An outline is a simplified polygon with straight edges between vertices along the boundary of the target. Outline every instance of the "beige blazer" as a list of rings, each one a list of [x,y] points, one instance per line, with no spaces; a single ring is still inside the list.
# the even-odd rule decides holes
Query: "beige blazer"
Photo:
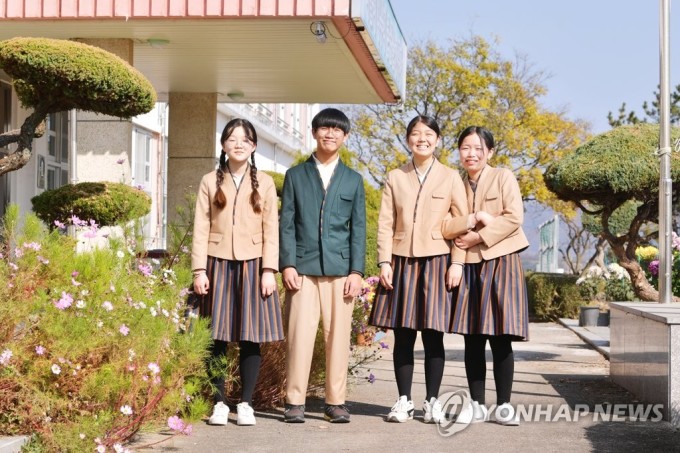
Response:
[[[458,172],[435,160],[425,182],[421,185],[412,162],[389,172],[383,189],[379,220],[379,225],[377,241],[378,247],[378,262],[391,261],[392,255],[411,257],[435,256],[450,253],[453,261],[464,262],[465,252],[453,245],[452,241],[443,239],[441,227],[443,219],[447,216],[468,216],[465,194],[465,187]]]
[[[478,232],[483,242],[467,250],[466,263],[475,263],[500,257],[527,248],[529,244],[521,226],[523,222],[523,202],[518,182],[511,171],[503,168],[495,168],[488,165],[482,171],[477,186],[476,193],[472,191],[468,179],[464,178],[467,195],[468,212],[485,211],[496,217],[489,225],[483,226],[479,224]],[[446,219],[442,225],[443,236],[449,240],[467,232],[467,216],[450,219]]]
[[[216,191],[216,171],[206,174],[202,179],[198,190],[193,232],[192,269],[206,269],[207,256],[240,261],[262,257],[262,267],[278,270],[278,202],[273,179],[262,171],[257,172],[261,200],[262,212],[258,214],[253,211],[249,201],[252,190],[249,168],[237,192],[234,182],[229,174],[225,175],[222,188],[227,200],[226,206],[220,210],[216,208],[213,202]]]

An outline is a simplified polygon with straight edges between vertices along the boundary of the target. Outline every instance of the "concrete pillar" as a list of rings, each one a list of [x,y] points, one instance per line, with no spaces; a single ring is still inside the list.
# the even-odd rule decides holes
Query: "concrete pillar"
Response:
[[[176,209],[179,205],[185,207],[187,202],[186,196],[197,192],[201,177],[215,168],[216,160],[216,133],[217,93],[184,93],[170,92],[169,97],[168,164],[167,189],[167,222],[171,223],[179,221]]]
[[[77,178],[78,182],[95,181],[102,181],[123,182],[127,184],[131,183],[132,133],[133,128],[131,120],[91,112],[77,111],[77,145],[78,153]],[[129,39],[73,39],[76,41],[98,47],[114,54],[133,65],[133,41]],[[74,179],[72,174],[69,179]]]

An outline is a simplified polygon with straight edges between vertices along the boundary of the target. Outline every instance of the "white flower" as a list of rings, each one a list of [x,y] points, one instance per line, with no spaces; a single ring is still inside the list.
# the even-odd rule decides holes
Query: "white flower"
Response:
[[[11,358],[13,355],[12,351],[8,349],[5,349],[0,356],[0,365],[6,366],[9,362]]]
[[[77,300],[75,305],[77,309],[78,308],[81,309],[85,308],[86,304],[84,301],[85,300]]]
[[[54,363],[51,367],[51,370],[53,374],[58,375],[61,373],[61,368],[59,365],[55,364]]]
[[[121,405],[120,411],[123,415],[127,415],[128,416],[133,414],[133,410],[132,410],[131,406],[127,405],[123,405],[122,407]]]
[[[125,256],[124,252],[120,250],[119,249],[116,253],[116,256],[120,259],[124,258]]]
[[[112,303],[109,301],[105,301],[102,303],[102,307],[107,311],[111,311],[114,309]]]
[[[84,439],[85,439],[86,435],[84,433],[80,433],[79,436],[81,440]]]

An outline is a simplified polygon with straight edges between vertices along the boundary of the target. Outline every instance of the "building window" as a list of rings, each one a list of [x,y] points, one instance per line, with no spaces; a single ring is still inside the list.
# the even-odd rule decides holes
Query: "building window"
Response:
[[[47,156],[47,185],[46,189],[50,190],[58,188],[69,183],[69,178],[69,116],[68,112],[58,112],[49,114],[46,119]]]
[[[151,192],[151,164],[152,146],[154,146],[154,140],[152,135],[148,132],[142,129],[136,128],[135,130],[134,169],[134,185],[139,186],[143,186],[146,192]]]
[[[11,86],[3,82],[0,82],[0,133],[3,133],[9,131],[11,126]],[[9,149],[9,146],[0,148],[0,150],[3,150]],[[1,155],[3,151],[0,151]]]

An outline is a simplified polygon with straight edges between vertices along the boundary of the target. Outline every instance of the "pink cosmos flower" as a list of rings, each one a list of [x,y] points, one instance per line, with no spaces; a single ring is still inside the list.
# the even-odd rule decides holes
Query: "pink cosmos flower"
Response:
[[[119,329],[119,331],[123,336],[127,336],[129,334],[130,330],[125,324],[122,324]]]
[[[62,293],[62,297],[58,300],[60,301],[55,302],[55,307],[61,310],[63,310],[71,306],[73,302],[73,298],[69,293],[63,292]]]
[[[46,351],[46,349],[41,345],[37,345],[35,349],[35,353],[38,355],[44,355]]]
[[[152,362],[148,364],[148,369],[154,374],[156,374],[160,373],[160,368],[158,364],[154,362]]]
[[[144,263],[142,263],[138,265],[139,272],[140,271],[144,276],[148,277],[152,275],[152,269],[151,265]]]

